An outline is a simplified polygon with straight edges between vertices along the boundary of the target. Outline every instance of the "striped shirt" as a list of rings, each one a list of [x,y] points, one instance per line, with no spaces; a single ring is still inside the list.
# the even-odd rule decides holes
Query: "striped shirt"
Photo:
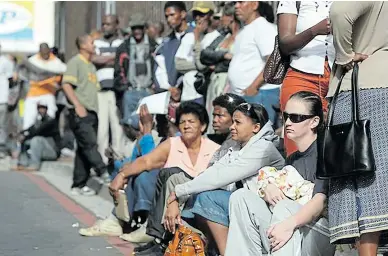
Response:
[[[96,48],[96,55],[104,56],[108,55],[112,55],[116,53],[117,48],[123,43],[122,39],[118,38],[110,42],[104,38],[94,40],[94,44]],[[108,65],[104,65],[104,66],[97,67],[97,77],[102,89],[112,89],[113,87],[114,70],[113,66]]]

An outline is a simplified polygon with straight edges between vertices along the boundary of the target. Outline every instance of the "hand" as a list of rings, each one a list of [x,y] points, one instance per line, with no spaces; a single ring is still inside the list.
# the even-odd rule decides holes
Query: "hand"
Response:
[[[25,136],[22,134],[21,133],[18,137],[19,142],[21,142],[21,143],[25,141]]]
[[[229,60],[231,60],[233,56],[231,53],[227,53],[224,55],[224,59]]]
[[[214,71],[215,69],[215,65],[211,65],[213,66],[209,66],[209,70]]]
[[[142,135],[146,134],[151,133],[153,125],[153,118],[151,114],[149,113],[148,108],[146,104],[144,104],[140,106],[140,121],[139,125],[140,127],[140,131]]]
[[[173,202],[167,205],[167,207],[164,220],[164,225],[165,229],[169,231],[173,234],[175,234],[176,226],[176,224],[182,224],[180,213],[179,205],[177,201],[173,201]]]
[[[78,117],[83,118],[87,116],[87,112],[85,108],[81,105],[79,105],[75,107],[75,111]]]
[[[115,203],[116,203],[119,195],[119,190],[123,188],[125,184],[126,180],[124,174],[121,172],[119,172],[114,179],[110,184],[109,189],[110,194],[113,198]]]
[[[270,227],[271,228],[267,231],[267,235],[269,239],[271,248],[272,248],[272,252],[274,252],[280,249],[289,241],[293,234],[296,227],[296,224],[292,217],[287,219],[281,222]]]
[[[363,54],[359,53],[355,53],[355,54],[352,61],[347,64],[343,65],[344,69],[347,71],[351,70],[352,68],[353,70],[354,63],[361,62],[368,58],[370,56]]]
[[[107,147],[109,148],[106,148],[104,152],[105,156],[109,159],[113,158],[113,152],[111,147]]]
[[[196,26],[194,30],[194,35],[197,42],[200,38],[201,34],[203,34],[208,28],[208,22],[205,18],[201,18],[196,24]]]
[[[175,87],[171,87],[170,89],[169,87],[170,94],[171,92],[171,97],[175,102],[179,102],[180,100],[181,94],[181,90],[179,88]]]
[[[250,85],[252,86],[250,86],[246,89],[242,91],[243,95],[248,96],[253,96],[257,95],[259,91],[256,86]]]
[[[273,184],[269,184],[264,190],[264,200],[273,206],[277,205],[275,204],[282,200],[285,199],[285,195],[284,194],[278,187]]]
[[[327,18],[326,18],[312,27],[311,29],[314,36],[321,35],[327,35],[331,33],[331,27],[330,20]]]

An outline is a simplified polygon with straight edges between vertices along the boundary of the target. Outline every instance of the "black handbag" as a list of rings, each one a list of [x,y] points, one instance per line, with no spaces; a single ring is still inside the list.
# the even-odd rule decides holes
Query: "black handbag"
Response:
[[[333,125],[333,116],[344,75],[343,74],[331,102],[328,117],[328,121],[323,134],[323,138],[318,139],[318,154],[317,177],[320,179],[325,179],[373,174],[375,170],[375,163],[372,148],[370,128],[370,120],[360,120],[358,106],[358,72],[359,68],[356,62],[353,69],[351,84],[352,102],[352,120],[348,123]]]

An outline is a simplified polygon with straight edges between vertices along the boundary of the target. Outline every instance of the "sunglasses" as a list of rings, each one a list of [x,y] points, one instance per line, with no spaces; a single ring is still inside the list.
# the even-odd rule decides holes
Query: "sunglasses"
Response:
[[[300,123],[306,120],[314,117],[316,115],[308,115],[298,114],[283,112],[283,122],[286,122],[288,118],[293,123]]]
[[[242,104],[238,105],[237,109],[241,109],[245,111],[246,113],[250,113],[250,116],[254,119],[259,120],[259,118],[255,111],[254,110],[251,104],[247,103],[240,103]]]

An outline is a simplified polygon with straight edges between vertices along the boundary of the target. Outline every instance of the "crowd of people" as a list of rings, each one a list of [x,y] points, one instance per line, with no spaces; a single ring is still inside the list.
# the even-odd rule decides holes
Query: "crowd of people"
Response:
[[[334,255],[337,244],[350,244],[362,256],[376,255],[379,244],[385,244],[388,202],[385,193],[388,180],[388,164],[385,122],[388,118],[385,103],[387,91],[384,73],[388,58],[388,5],[383,2],[280,1],[277,10],[277,20],[271,5],[265,2],[245,1],[219,3],[195,1],[191,10],[187,10],[184,1],[165,2],[164,13],[170,32],[165,36],[163,23],[146,22],[141,14],[132,15],[128,30],[120,30],[118,19],[115,15],[103,16],[102,30],[77,37],[76,44],[79,53],[64,64],[62,57],[45,44],[41,44],[39,53],[28,58],[16,70],[13,60],[2,56],[0,60],[2,90],[7,91],[19,86],[21,81],[28,81],[29,89],[24,101],[24,116],[22,128],[16,137],[21,146],[15,170],[38,170],[43,160],[55,160],[60,156],[64,145],[75,150],[72,195],[87,196],[98,194],[103,183],[108,183],[113,200],[110,216],[78,231],[83,236],[117,236],[126,241],[141,244],[133,250],[135,255],[163,255],[181,226],[186,226],[206,239],[206,255]],[[317,178],[319,148],[318,141],[325,125],[330,101],[342,81],[333,116],[334,124],[346,123],[352,119],[352,70],[356,62],[359,66],[359,114],[361,119],[369,119],[373,152],[376,167],[373,175],[322,180]],[[265,77],[273,55],[277,51],[290,60],[282,84],[271,84]],[[160,103],[160,109],[167,108],[167,114],[154,113],[139,102],[145,97],[167,92],[169,97],[168,107]],[[0,146],[5,146],[7,137],[4,124],[12,105],[8,95],[0,94]],[[117,207],[122,194],[126,195],[128,216],[123,218]],[[93,170],[100,184],[98,188],[87,186]],[[271,171],[280,170],[288,185],[280,186],[285,180],[271,178]],[[59,123],[61,113],[65,113],[65,130]]]

